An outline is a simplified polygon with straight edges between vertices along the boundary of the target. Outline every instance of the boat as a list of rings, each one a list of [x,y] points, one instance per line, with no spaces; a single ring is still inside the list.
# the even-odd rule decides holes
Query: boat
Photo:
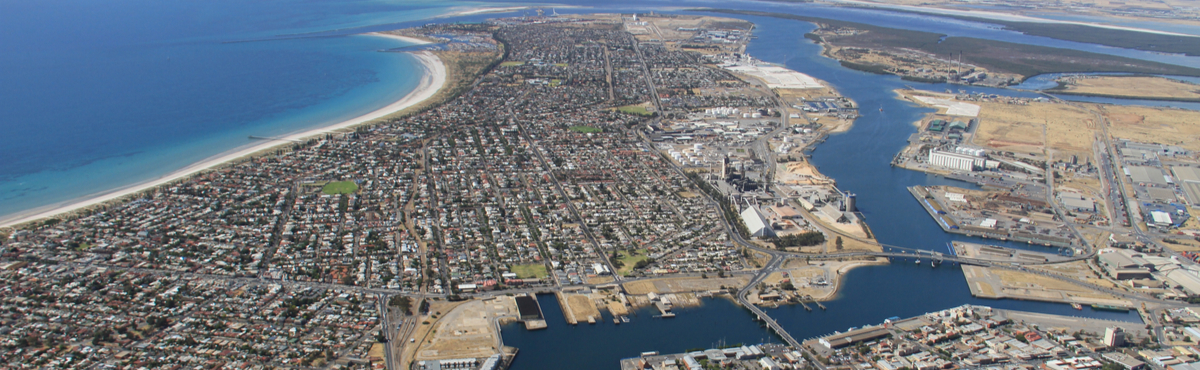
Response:
[[[629,320],[628,316],[622,315],[621,317],[620,315],[620,319],[623,323],[627,323],[630,322],[630,318]]]
[[[919,265],[920,263],[920,259],[917,259],[915,263]]]
[[[1124,312],[1128,312],[1130,308],[1120,306],[1108,305],[1092,304],[1091,306],[1094,310],[1109,311]]]
[[[1078,310],[1082,310],[1082,306],[1078,303],[1071,303],[1071,305],[1074,309]]]

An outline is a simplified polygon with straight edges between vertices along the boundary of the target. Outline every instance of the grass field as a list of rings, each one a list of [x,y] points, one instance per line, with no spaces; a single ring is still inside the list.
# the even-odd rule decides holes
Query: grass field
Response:
[[[511,265],[511,271],[517,274],[519,278],[525,279],[526,278],[536,278],[540,279],[549,276],[545,266],[541,264],[527,264],[523,265]]]
[[[616,261],[622,262],[623,266],[618,268],[617,274],[624,276],[633,270],[635,265],[639,262],[650,259],[647,255],[647,250],[643,249],[638,249],[632,254],[625,252],[619,252]]]
[[[329,195],[348,194],[356,192],[358,189],[358,185],[352,181],[341,181],[339,182],[331,182],[327,184],[322,188],[322,192]]]
[[[646,107],[642,105],[628,105],[626,106],[618,107],[617,110],[624,113],[633,114],[643,116],[650,116],[653,114],[648,111]]]
[[[517,61],[507,61],[501,63],[500,66],[503,67],[521,66],[525,64],[525,62]]]
[[[588,126],[573,126],[568,129],[575,132],[584,133],[599,133],[604,131],[599,128]]]

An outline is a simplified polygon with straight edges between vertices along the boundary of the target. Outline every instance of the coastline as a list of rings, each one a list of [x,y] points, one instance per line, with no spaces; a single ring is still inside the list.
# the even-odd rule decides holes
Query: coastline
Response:
[[[424,39],[409,36],[405,36],[391,33],[377,32],[366,33],[366,35],[388,38],[412,44],[414,44],[410,46],[433,44],[434,42]]]
[[[153,179],[115,189],[25,211],[0,219],[0,228],[7,228],[88,208],[124,198],[146,190],[187,178],[193,175],[242,159],[252,157],[256,154],[296,141],[368,123],[388,116],[419,104],[431,98],[446,85],[448,75],[446,66],[438,56],[428,51],[410,53],[415,57],[426,72],[416,89],[393,103],[363,115],[330,125],[287,135],[274,140],[237,148],[211,157]],[[372,36],[386,37],[417,44],[428,44],[428,41],[401,36],[372,33]]]

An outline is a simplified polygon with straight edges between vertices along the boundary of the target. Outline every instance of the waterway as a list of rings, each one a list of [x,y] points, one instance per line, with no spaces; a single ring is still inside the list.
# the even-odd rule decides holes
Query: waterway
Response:
[[[859,205],[879,242],[906,247],[943,251],[947,242],[958,240],[1000,244],[1023,249],[1043,250],[1047,248],[1014,243],[1005,243],[944,233],[904,188],[914,185],[950,185],[975,189],[975,185],[889,166],[892,158],[904,145],[908,136],[917,129],[911,124],[933,110],[898,100],[893,90],[908,86],[935,91],[952,90],[1029,97],[1038,96],[1035,92],[956,85],[912,83],[893,76],[877,75],[843,68],[835,61],[819,55],[820,47],[799,36],[815,28],[809,23],[765,17],[736,16],[756,23],[755,40],[747,47],[747,53],[765,61],[778,63],[831,83],[839,92],[859,103],[862,115],[850,131],[831,136],[812,153],[812,161],[826,175],[837,180],[839,188],[858,194]],[[621,358],[633,357],[644,351],[673,352],[720,343],[753,342],[763,336],[763,330],[746,310],[725,299],[705,299],[703,307],[680,310],[674,319],[646,319],[644,312],[632,323],[617,326],[608,321],[595,325],[570,326],[562,320],[555,299],[542,298],[549,328],[538,332],[526,332],[514,325],[504,329],[505,345],[522,348],[513,369],[571,368],[580,369],[614,369]],[[977,299],[971,296],[959,266],[950,264],[933,268],[901,260],[886,266],[861,267],[846,274],[837,298],[825,303],[829,310],[809,312],[796,305],[765,310],[797,339],[815,337],[864,325],[877,324],[892,316],[907,317],[970,303],[1001,308],[1124,321],[1141,322],[1137,314],[1073,309],[1069,305],[1029,301]],[[1145,102],[1117,101],[1124,104]]]

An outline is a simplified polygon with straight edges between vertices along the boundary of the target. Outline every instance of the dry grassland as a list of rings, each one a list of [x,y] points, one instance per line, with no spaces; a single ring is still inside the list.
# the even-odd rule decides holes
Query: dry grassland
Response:
[[[664,294],[669,293],[700,292],[718,290],[724,287],[741,287],[749,282],[749,277],[743,276],[720,278],[711,277],[707,279],[699,278],[668,278],[636,281],[623,284],[627,293],[631,295],[644,295],[649,293]]]
[[[1098,105],[1097,109],[1101,111],[1110,124],[1109,134],[1117,138],[1124,138],[1141,142],[1177,145],[1193,151],[1200,151],[1200,112],[1176,109],[1135,106],[1124,106]]]
[[[567,294],[566,296],[571,312],[575,315],[575,319],[579,322],[586,322],[588,317],[590,316],[597,320],[602,318],[599,311],[593,301],[588,295],[576,294]]]
[[[1091,158],[1092,148],[1096,126],[1094,115],[1083,109],[1064,104],[1050,103],[1032,103],[1025,105],[994,102],[981,102],[980,124],[973,139],[974,143],[999,150],[1040,154],[1045,145],[1056,151],[1056,157],[1078,155],[1080,159]]]
[[[1138,76],[1104,76],[1102,77],[1076,78],[1067,83],[1064,91],[1074,93],[1100,95],[1134,97],[1200,99],[1200,85],[1160,77]]]

